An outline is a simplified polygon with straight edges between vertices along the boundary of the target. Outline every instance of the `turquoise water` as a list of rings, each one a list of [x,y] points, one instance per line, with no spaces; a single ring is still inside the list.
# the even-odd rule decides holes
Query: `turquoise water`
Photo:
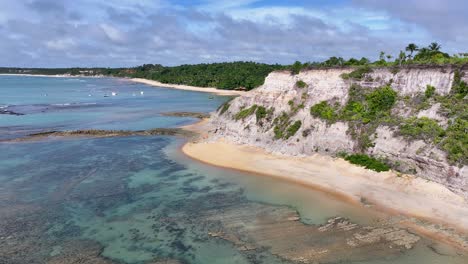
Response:
[[[367,245],[345,251],[340,250],[353,235],[345,232],[320,232],[316,229],[330,218],[341,215],[362,226],[380,226],[389,217],[363,208],[352,206],[325,194],[275,179],[211,167],[191,160],[178,151],[184,139],[164,136],[132,137],[53,139],[30,142],[0,143],[0,263],[262,263],[304,263],[296,252],[315,252],[322,263],[466,263],[466,256],[454,249],[423,238],[411,250],[390,248],[385,244]],[[169,111],[212,111],[227,98],[219,97],[210,98],[207,94],[149,87],[117,79],[79,79],[0,76],[0,104],[26,115],[0,115],[0,137],[9,138],[22,136],[32,131],[52,129],[100,128],[105,129],[140,129],[177,126],[195,121],[189,118],[163,117],[159,113]],[[80,107],[55,108],[54,104],[73,104]],[[118,91],[115,97],[103,97],[109,91]],[[300,221],[284,220],[295,216],[300,215]],[[323,258],[317,253],[328,251]]]
[[[158,127],[172,127],[194,122],[193,118],[175,118],[159,115],[163,112],[180,111],[208,112],[214,109],[225,99],[218,96],[208,99],[209,94],[161,88],[157,89],[146,85],[139,84],[123,79],[101,78],[56,78],[34,77],[0,76],[0,107],[15,112],[25,114],[24,116],[0,115],[0,139],[9,137],[13,137],[46,130],[104,129],[140,130]]]

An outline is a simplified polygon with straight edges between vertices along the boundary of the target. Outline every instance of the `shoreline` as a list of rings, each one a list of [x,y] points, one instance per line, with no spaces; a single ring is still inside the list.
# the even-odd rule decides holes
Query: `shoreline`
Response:
[[[237,96],[242,95],[246,93],[245,91],[225,90],[215,88],[211,87],[199,87],[184,85],[174,84],[170,84],[162,83],[158,81],[151,80],[139,78],[130,78],[132,79],[127,79],[133,82],[140,83],[156,87],[169,88],[182,90],[193,91],[201,92],[212,93],[223,96]]]
[[[399,224],[413,230],[422,235],[451,245],[468,252],[468,243],[463,236],[468,235],[468,204],[462,197],[455,194],[442,185],[409,175],[398,176],[395,172],[377,173],[349,163],[344,160],[326,156],[316,155],[305,157],[295,157],[273,154],[257,147],[235,144],[223,140],[207,141],[208,137],[206,131],[207,119],[183,128],[202,134],[198,142],[187,142],[181,147],[181,151],[191,159],[214,166],[244,172],[253,173],[261,176],[272,177],[292,183],[297,184],[330,194],[339,199],[360,206],[371,205],[372,209],[396,216],[402,215],[408,218],[402,220]],[[443,225],[443,229],[439,228],[438,224]],[[419,224],[420,220],[427,222]]]
[[[59,78],[100,78],[104,77],[113,78],[112,76],[104,76],[98,75],[94,76],[78,75],[54,75],[36,74],[14,74],[4,73],[0,73],[0,76],[15,76],[34,77],[40,77]]]
[[[141,78],[130,78],[109,76],[99,75],[94,76],[78,75],[55,75],[33,74],[20,74],[0,73],[0,76],[14,76],[37,77],[62,78],[116,78],[129,81],[136,83],[146,84],[150,86],[157,87],[168,88],[181,90],[201,92],[210,93],[222,96],[239,96],[247,93],[247,91],[227,90],[218,89],[213,87],[200,87],[184,85],[162,83],[158,81],[145,79]]]

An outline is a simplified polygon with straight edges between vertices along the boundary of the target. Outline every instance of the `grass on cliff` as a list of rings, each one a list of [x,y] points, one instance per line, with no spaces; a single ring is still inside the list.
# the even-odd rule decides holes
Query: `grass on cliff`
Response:
[[[248,108],[245,108],[239,111],[234,117],[235,120],[242,120],[255,113],[256,110],[258,106],[255,104]]]
[[[456,118],[450,125],[445,132],[446,136],[441,143],[443,149],[447,152],[448,156],[448,160],[453,164],[461,164],[468,165],[468,120],[465,118]]]
[[[386,171],[390,170],[390,167],[382,161],[378,159],[369,156],[365,154],[352,154],[348,155],[344,155],[344,159],[350,162],[350,163],[364,167],[367,169],[373,170],[379,172]]]
[[[441,141],[441,140],[445,135],[444,129],[440,126],[438,124],[435,120],[425,117],[420,118],[412,117],[413,118],[406,119],[400,127],[399,130],[400,135],[408,139],[415,140],[424,140],[424,141],[437,143]]]
[[[344,107],[332,106],[327,102],[323,101],[311,107],[310,112],[312,116],[321,118],[330,124],[340,121],[347,121],[349,126],[348,132],[358,143],[358,147],[360,151],[364,151],[368,148],[374,146],[371,138],[378,126],[383,123],[394,123],[391,114],[391,110],[397,99],[397,93],[388,85],[373,90],[367,89],[353,83],[349,90],[349,97],[347,102]]]
[[[302,80],[298,80],[295,85],[296,87],[301,88],[305,88],[309,86],[303,81]]]
[[[273,132],[274,130],[275,139],[288,139],[293,136],[295,135],[302,125],[302,122],[298,120],[293,123],[290,119],[290,115],[286,112],[282,112],[280,116],[276,117],[273,122],[274,126]]]
[[[332,123],[336,121],[338,117],[337,110],[333,107],[329,105],[327,101],[323,101],[319,103],[314,105],[310,108],[310,111],[311,115],[317,118],[320,118],[327,121],[327,122]]]
[[[371,72],[372,72],[372,68],[370,66],[366,65],[365,66],[361,66],[349,73],[345,73],[340,76],[344,79],[347,79],[362,80],[365,75]]]

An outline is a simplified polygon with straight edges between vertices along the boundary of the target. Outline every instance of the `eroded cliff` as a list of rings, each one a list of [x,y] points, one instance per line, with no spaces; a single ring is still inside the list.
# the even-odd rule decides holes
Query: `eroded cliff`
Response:
[[[363,153],[383,160],[396,171],[413,174],[443,184],[459,194],[468,197],[467,145],[466,84],[468,80],[468,66],[449,66],[413,67],[399,69],[385,68],[363,69],[361,73],[356,74],[356,69],[349,68],[315,69],[304,71],[294,75],[287,71],[273,72],[266,79],[264,85],[223,105],[211,119],[213,129],[210,132],[212,139],[224,138],[237,143],[255,145],[276,153],[288,155],[310,155],[316,153],[335,155],[342,153]]]

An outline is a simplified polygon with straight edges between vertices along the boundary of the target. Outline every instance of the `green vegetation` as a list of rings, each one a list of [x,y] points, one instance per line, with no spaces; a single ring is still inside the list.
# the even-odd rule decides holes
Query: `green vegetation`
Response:
[[[289,68],[291,68],[291,72],[295,75],[299,74],[302,69],[305,68],[306,65],[303,65],[301,62],[297,61]]]
[[[308,86],[304,81],[300,80],[297,81],[295,86],[299,88],[306,88]]]
[[[331,123],[335,122],[338,117],[337,113],[335,108],[329,105],[327,101],[323,101],[311,107],[310,112],[312,116],[323,119],[330,123]]]
[[[465,82],[461,80],[462,75],[459,70],[456,70],[454,73],[454,78],[452,86],[452,93],[454,93],[455,94],[457,98],[464,98],[468,93],[468,84]]]
[[[418,106],[429,104],[428,100],[432,103],[441,103],[441,114],[453,119],[452,124],[445,130],[434,120],[425,117],[419,118],[414,117],[404,120],[397,116],[392,115],[391,110],[395,104],[398,97],[396,92],[389,86],[384,86],[373,90],[364,88],[355,84],[350,87],[348,101],[343,107],[335,106],[331,106],[329,102],[323,101],[311,107],[310,111],[312,116],[320,118],[329,123],[340,121],[347,121],[349,126],[348,133],[357,141],[359,150],[363,152],[374,145],[373,138],[377,127],[381,125],[398,126],[398,133],[404,137],[411,140],[421,140],[438,145],[442,149],[446,151],[450,162],[454,164],[466,164],[468,155],[468,110],[465,99],[459,98],[457,94],[442,96],[435,94],[435,87],[428,86],[424,95],[414,97],[421,101],[416,105],[415,109],[420,110]]]
[[[442,142],[442,148],[447,152],[449,161],[454,164],[468,164],[468,121],[466,117],[464,119],[460,118],[455,119],[450,126],[446,129],[446,138]]]
[[[445,133],[444,129],[440,127],[436,121],[432,119],[425,117],[419,118],[413,117],[404,121],[399,130],[400,134],[406,138],[414,140],[419,140],[417,139],[424,140],[430,142],[438,143],[444,137]]]
[[[390,111],[397,99],[397,93],[389,86],[383,86],[372,91],[368,91],[357,85],[351,85],[349,93],[350,97],[341,114],[340,119],[348,121],[354,121],[365,124],[375,121],[378,119],[390,116]]]
[[[231,62],[229,63],[219,63],[191,65],[184,65],[172,67],[164,67],[160,65],[145,65],[134,69],[135,72],[132,77],[144,78],[159,81],[163,83],[179,84],[203,87],[215,87],[221,89],[233,89],[242,88],[248,90],[255,88],[263,84],[265,78],[271,71],[282,69],[284,66],[263,64],[251,62]]]
[[[132,68],[78,68],[40,69],[4,68],[0,68],[0,73],[20,73],[37,74],[54,75],[58,74],[83,75],[102,75],[122,77],[142,78],[159,81],[163,83],[179,84],[203,87],[215,87],[221,89],[241,89],[250,90],[263,84],[265,77],[272,71],[286,68],[280,65],[273,65],[251,62],[227,62],[225,63],[220,63],[189,65],[184,65],[172,67],[167,67],[156,64],[147,64]]]
[[[296,133],[300,128],[302,124],[302,122],[298,120],[299,121],[296,121],[286,129],[286,132],[285,139],[287,139],[295,135]]]
[[[296,134],[296,133],[300,128],[303,122],[299,121],[295,121],[293,124],[290,120],[290,116],[287,112],[282,112],[280,116],[276,117],[273,123],[275,125],[274,128],[275,139],[288,139]]]
[[[223,104],[222,103],[221,108],[220,115],[224,114],[229,108],[230,107],[230,103],[228,102],[227,102]]]
[[[285,112],[282,112],[281,115],[280,115],[274,119],[273,124],[275,125],[274,129],[275,139],[279,139],[284,138],[284,131],[286,130],[290,123],[290,119],[289,115]]]
[[[368,148],[374,146],[371,137],[375,132],[376,128],[381,124],[385,124],[396,123],[396,121],[391,115],[391,110],[397,99],[397,93],[389,86],[385,86],[372,90],[364,88],[356,84],[352,84],[349,90],[349,97],[345,106],[340,108],[339,106],[331,107],[328,102],[324,101],[312,106],[310,110],[312,116],[321,118],[328,123],[333,123],[339,121],[348,121],[349,127],[348,133],[357,141],[359,150],[364,151]]]
[[[257,109],[257,105],[252,105],[254,106],[240,110],[234,117],[235,120],[242,120],[255,113],[256,109]]]
[[[374,67],[392,67],[391,71],[395,74],[399,71],[399,67],[406,65],[423,65],[427,64],[431,65],[435,64],[439,65],[450,64],[462,65],[468,63],[468,53],[460,53],[452,55],[452,56],[442,51],[441,50],[441,46],[437,43],[432,43],[426,47],[419,48],[415,43],[410,43],[402,50],[397,54],[394,55],[386,54],[382,51],[380,52],[379,59],[373,62],[366,58],[357,59],[353,58],[346,60],[343,58],[334,56],[322,62],[304,62],[306,63],[297,62],[288,67],[295,75],[304,69],[331,67],[359,67],[350,75],[343,75],[343,79],[362,79],[368,69],[372,69]]]
[[[230,107],[230,105],[231,101],[236,97],[232,96],[234,97],[231,97],[226,101],[218,107],[217,112],[219,112],[220,115],[223,115]]]
[[[430,98],[434,95],[435,91],[436,90],[434,86],[428,85],[427,85],[426,89],[424,95],[425,93],[425,98],[428,99]]]
[[[397,94],[391,87],[387,85],[377,89],[366,95],[366,99],[368,116],[377,117],[389,113],[389,112],[395,103],[397,98]]]
[[[349,79],[362,80],[365,75],[366,74],[372,72],[372,68],[367,65],[363,66],[361,66],[359,67],[353,71],[347,74],[342,74],[341,78],[342,77],[344,79]]]
[[[267,116],[267,112],[266,108],[262,106],[258,106],[256,112],[256,116],[257,122],[262,119],[266,117]]]
[[[345,155],[344,158],[346,160],[353,164],[355,164],[366,168],[367,169],[373,170],[378,172],[387,171],[391,168],[382,161],[369,156],[365,154],[352,154],[350,155]]]
[[[213,87],[230,90],[235,89],[250,90],[263,84],[266,76],[273,71],[288,69],[294,74],[299,74],[301,70],[314,68],[331,67],[357,67],[354,71],[343,75],[343,78],[360,80],[375,67],[391,67],[391,72],[396,73],[403,65],[413,65],[436,64],[441,65],[446,64],[459,65],[468,64],[468,53],[461,53],[450,55],[442,51],[440,44],[432,43],[426,47],[420,48],[412,42],[395,56],[381,52],[378,60],[372,62],[364,57],[360,59],[352,58],[346,60],[341,57],[334,56],[322,62],[310,62],[302,63],[298,61],[291,65],[273,65],[251,62],[232,62],[205,64],[187,65],[168,67],[157,64],[145,64],[140,66],[128,68],[39,68],[16,68],[0,67],[0,73],[27,74],[38,74],[51,75],[62,74],[92,76],[100,75],[121,77],[140,78],[159,81],[163,83],[179,84],[203,87]],[[460,78],[456,78],[457,82],[454,90],[461,96],[466,96],[468,88],[466,83],[462,82]],[[299,81],[296,85],[300,89],[304,84]]]

